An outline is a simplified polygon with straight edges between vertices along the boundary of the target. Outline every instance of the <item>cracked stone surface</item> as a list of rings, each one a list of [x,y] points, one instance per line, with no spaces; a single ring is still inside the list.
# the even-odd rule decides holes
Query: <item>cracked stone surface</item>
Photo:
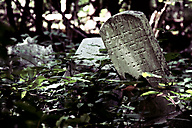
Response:
[[[142,75],[142,72],[148,72],[165,77],[169,77],[171,74],[168,69],[168,67],[161,49],[152,31],[152,29],[144,13],[137,11],[124,11],[126,12],[119,13],[113,16],[106,21],[103,25],[100,30],[100,34],[105,45],[108,50],[108,53],[115,67],[120,75],[125,79],[127,73],[131,75],[137,79]],[[159,83],[164,83],[170,81],[166,78],[161,79],[157,78],[146,78],[152,86],[156,86]]]
[[[106,21],[102,26],[100,30],[100,34],[105,45],[108,51],[109,56],[111,59],[117,71],[122,78],[122,79],[126,79],[126,74],[131,75],[137,79],[141,76],[143,72],[147,72],[152,73],[158,76],[160,76],[163,78],[151,77],[146,78],[150,84],[150,85],[154,87],[158,87],[159,83],[165,83],[171,81],[167,78],[171,76],[171,72],[169,70],[162,51],[152,31],[152,29],[144,13],[137,11],[124,11],[126,12],[119,13],[113,16]],[[161,97],[150,98],[145,100],[141,102],[137,109],[137,110],[142,111],[146,110],[149,112],[143,115],[146,118],[152,118],[157,119],[161,122],[167,119],[164,117],[173,112],[177,113],[174,106],[166,105],[169,103],[165,98]],[[164,91],[165,95],[169,91]],[[162,118],[156,118],[163,116]],[[158,120],[154,121],[155,122]]]

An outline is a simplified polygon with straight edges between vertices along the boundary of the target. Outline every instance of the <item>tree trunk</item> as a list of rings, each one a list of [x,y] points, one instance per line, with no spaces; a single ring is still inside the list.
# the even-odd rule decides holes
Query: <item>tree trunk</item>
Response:
[[[43,8],[42,10],[43,4],[43,0],[35,0],[35,7],[34,11],[36,15],[35,23],[36,29],[36,33],[40,35],[42,35],[43,31],[42,28],[44,27],[42,26],[43,20],[42,16],[43,12]]]
[[[149,19],[151,11],[150,13],[150,0],[131,0],[131,10],[137,11],[141,11],[142,12],[146,15],[147,19]]]
[[[17,29],[16,26],[14,19],[14,17],[13,10],[11,6],[11,1],[13,0],[5,0],[5,1],[7,5],[7,14],[9,21],[10,25],[16,30]]]
[[[26,24],[27,20],[27,17],[30,15],[29,10],[29,6],[30,0],[26,0],[26,2],[23,13],[22,14],[22,19],[20,25],[20,31],[23,33],[27,33],[29,32],[28,28],[26,31],[26,26],[27,22]]]

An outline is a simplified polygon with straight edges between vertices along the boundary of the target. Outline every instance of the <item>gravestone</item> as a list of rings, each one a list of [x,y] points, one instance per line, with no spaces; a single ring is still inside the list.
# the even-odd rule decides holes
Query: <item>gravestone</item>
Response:
[[[85,59],[83,60],[75,60],[76,64],[81,64],[89,66],[92,66],[93,65],[97,67],[99,65],[95,63],[97,62],[96,61],[103,58],[109,58],[108,55],[109,54],[104,54],[99,51],[102,49],[106,49],[104,44],[101,38],[100,37],[96,37],[92,38],[87,38],[83,39],[75,54],[77,55],[73,57],[77,57],[79,59]]]
[[[146,78],[151,86],[158,87],[159,83],[165,83],[170,82],[169,78],[171,74],[169,70],[162,51],[155,37],[147,19],[143,13],[138,11],[124,11],[126,12],[119,13],[113,16],[106,21],[102,26],[100,30],[100,34],[105,45],[108,51],[109,56],[111,59],[117,71],[122,78],[122,79],[126,79],[126,74],[131,75],[137,79],[141,76],[143,72],[148,72],[162,77],[152,77]],[[143,111],[148,111],[148,113],[144,114],[144,117],[149,118],[154,118],[164,116],[162,119],[166,120],[165,116],[169,115],[173,112],[176,113],[174,106],[168,105],[169,103],[165,98],[161,97],[153,97],[140,103],[137,109]],[[163,93],[167,93],[166,91]]]
[[[143,13],[138,11],[126,11],[115,15],[108,19],[103,25],[100,30],[100,34],[105,45],[108,50],[108,53],[114,65],[118,72],[122,77],[122,78],[126,79],[126,75],[127,73],[131,75],[137,79],[141,76],[143,72],[149,72],[157,75],[164,76],[161,79],[157,78],[147,78],[148,82],[153,86],[157,86],[159,82],[160,83],[170,82],[168,81],[170,80],[166,78],[172,75],[170,73],[161,49],[155,37],[147,19]]]
[[[13,57],[10,59],[15,62],[18,61],[22,67],[28,67],[41,66],[42,64],[46,64],[55,59],[54,55],[49,55],[53,53],[53,50],[51,45],[47,46],[49,47],[42,46],[38,44],[35,44],[35,42],[32,37],[28,37],[22,42],[24,43],[15,44],[17,45],[7,47],[8,51],[8,55],[12,55]]]
[[[109,59],[109,57],[107,53],[103,53],[102,50],[106,49],[104,44],[101,38],[102,37],[94,37],[92,38],[87,38],[83,39],[75,53],[75,55],[73,57],[75,63],[73,65],[72,62],[70,67],[72,67],[71,69],[69,68],[65,75],[66,76],[68,76],[80,73],[81,71],[85,71],[86,69],[96,71],[100,64],[95,62],[100,61],[104,59]],[[109,69],[110,65],[107,65],[102,68]]]

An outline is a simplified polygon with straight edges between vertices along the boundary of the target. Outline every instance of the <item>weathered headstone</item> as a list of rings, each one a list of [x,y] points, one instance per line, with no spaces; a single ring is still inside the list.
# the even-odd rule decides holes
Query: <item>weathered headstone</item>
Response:
[[[8,54],[13,56],[12,60],[18,61],[22,67],[28,67],[41,66],[42,64],[46,64],[52,60],[54,59],[54,55],[49,55],[53,53],[53,50],[51,45],[50,45],[47,47],[42,46],[38,44],[35,44],[33,39],[31,37],[27,37],[24,41],[23,43],[17,44],[14,46],[10,46],[6,49],[8,49]]]
[[[119,13],[113,16],[106,21],[103,25],[100,30],[100,34],[105,45],[108,51],[109,56],[111,59],[117,71],[123,79],[126,79],[126,74],[130,74],[137,79],[141,76],[143,72],[147,72],[152,73],[159,76],[162,76],[162,78],[151,77],[147,78],[147,79],[151,86],[156,87],[161,83],[171,82],[168,78],[171,74],[168,69],[168,67],[161,49],[157,41],[154,36],[153,32],[146,17],[145,17],[144,13],[137,11],[124,11],[126,12]],[[149,112],[143,116],[151,118],[165,116],[169,115],[171,112],[175,111],[175,107],[167,105],[169,102],[162,97],[155,97],[140,103],[142,104],[137,108],[142,111],[146,110]],[[167,119],[163,117],[164,120]]]
[[[101,50],[106,49],[104,44],[101,38],[102,37],[94,37],[92,38],[87,38],[83,39],[78,48],[76,52],[75,51],[75,56],[73,56],[74,61],[75,59],[75,64],[74,64],[70,66],[74,68],[73,69],[69,69],[66,73],[65,75],[67,76],[71,75],[78,74],[80,70],[85,70],[86,68],[90,68],[90,66],[94,70],[99,67],[99,65],[96,61],[109,58],[108,54],[106,53],[102,53]],[[109,68],[109,66],[105,66],[105,68]]]
[[[101,38],[99,37],[96,37],[92,38],[87,38],[83,39],[75,54],[77,55],[75,57],[79,58],[78,59],[76,60],[76,64],[80,64],[92,66],[92,65],[97,66],[96,61],[103,58],[109,58],[108,55],[109,54],[104,54],[99,51],[102,49],[106,49],[104,44]],[[77,60],[79,59],[83,59],[85,60],[79,61],[81,60]]]
[[[100,30],[100,34],[105,45],[108,50],[108,53],[114,65],[118,72],[122,77],[122,78],[126,78],[126,73],[127,73],[138,79],[140,75],[144,72],[149,72],[163,77],[162,79],[154,78],[147,78],[148,82],[153,86],[157,86],[159,82],[160,83],[170,82],[166,77],[169,77],[171,74],[168,69],[166,62],[160,47],[157,41],[154,36],[153,32],[143,12],[136,11],[126,11],[115,15],[108,19],[103,25]]]

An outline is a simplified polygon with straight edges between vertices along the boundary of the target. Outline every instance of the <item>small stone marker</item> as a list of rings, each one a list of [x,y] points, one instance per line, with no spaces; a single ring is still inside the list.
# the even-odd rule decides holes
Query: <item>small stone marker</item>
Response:
[[[76,57],[79,59],[85,59],[81,61],[79,60],[75,60],[76,64],[81,64],[89,66],[93,66],[91,65],[97,66],[98,64],[94,63],[98,60],[104,58],[109,58],[108,55],[109,54],[104,54],[100,52],[100,49],[106,49],[104,44],[101,38],[100,37],[96,37],[92,38],[87,38],[83,39],[75,54],[76,54],[75,58]]]
[[[75,64],[72,64],[70,67],[73,69],[68,68],[70,69],[66,72],[65,76],[68,76],[72,75],[80,73],[78,72],[87,68],[89,69],[90,68],[94,70],[99,67],[100,64],[97,64],[96,61],[109,58],[108,54],[107,53],[103,53],[99,50],[104,49],[106,50],[105,46],[101,38],[102,37],[95,37],[93,38],[87,38],[83,39],[76,52],[75,51],[75,56],[73,56]],[[109,68],[109,65],[108,65],[103,68]]]
[[[20,66],[24,67],[28,67],[41,66],[42,64],[46,64],[51,61],[55,59],[54,55],[48,55],[50,54],[54,53],[53,52],[52,46],[50,45],[47,47],[42,46],[38,44],[35,44],[32,38],[31,37],[27,37],[24,41],[23,43],[17,44],[15,46],[11,46],[7,47],[9,56],[10,55],[11,55],[15,56],[11,59],[14,60],[19,61],[20,65]]]
[[[125,79],[127,73],[138,79],[142,72],[148,72],[165,77],[169,77],[171,74],[168,69],[166,62],[160,47],[154,35],[151,27],[144,13],[137,11],[124,11],[126,12],[119,13],[113,16],[106,21],[103,25],[100,30],[100,34],[105,45],[108,50],[108,53],[115,67],[120,75]],[[159,79],[150,77],[152,78],[147,78],[148,82],[153,86],[157,86],[158,84],[162,82],[164,83],[170,81],[166,78]]]

